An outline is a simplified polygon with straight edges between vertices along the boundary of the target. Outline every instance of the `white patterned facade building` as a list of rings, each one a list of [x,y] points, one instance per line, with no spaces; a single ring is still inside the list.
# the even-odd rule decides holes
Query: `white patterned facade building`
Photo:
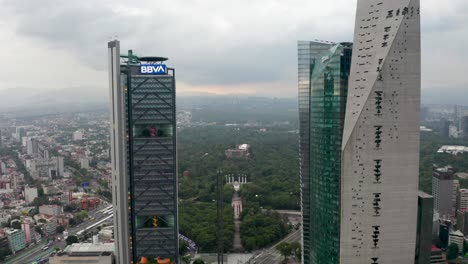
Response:
[[[340,263],[353,264],[369,263],[373,264],[414,263],[416,234],[419,162],[420,68],[421,70],[420,45],[420,9],[419,0],[358,0],[355,33],[342,147]]]

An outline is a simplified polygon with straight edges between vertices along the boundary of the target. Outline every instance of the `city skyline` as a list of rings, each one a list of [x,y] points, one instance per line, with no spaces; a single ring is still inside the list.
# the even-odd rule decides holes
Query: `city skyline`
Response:
[[[296,39],[313,40],[318,36],[331,41],[351,41],[353,16],[355,11],[355,1],[335,0],[320,4],[321,9],[315,9],[315,2],[301,2],[285,3],[261,1],[247,9],[244,1],[226,6],[208,2],[198,5],[190,1],[183,5],[175,0],[160,7],[165,10],[155,22],[150,21],[156,9],[148,0],[131,7],[122,2],[103,1],[92,8],[84,3],[66,3],[51,0],[37,5],[27,1],[0,0],[1,10],[0,31],[9,41],[0,45],[8,60],[18,62],[0,71],[0,90],[12,89],[34,91],[65,89],[83,90],[88,95],[107,97],[105,63],[106,54],[102,52],[102,44],[114,36],[127,40],[131,47],[147,54],[169,54],[181,74],[179,89],[182,95],[194,92],[249,94],[268,96],[292,97],[296,95],[294,87],[296,80],[294,55]],[[467,56],[463,47],[465,42],[462,36],[467,35],[463,26],[467,19],[463,14],[468,8],[468,3],[459,0],[452,1],[450,5],[431,0],[421,4],[424,15],[422,30],[424,35],[422,52],[425,59],[422,66],[423,91],[461,91],[467,84],[462,74]],[[48,70],[31,72],[32,78],[28,79],[20,78],[18,74],[24,71],[21,67],[32,63],[45,65]],[[161,28],[161,34],[167,35],[165,43],[149,39],[141,40],[141,36]],[[184,10],[193,10],[201,16],[192,23],[187,23]],[[169,33],[163,30],[164,26],[154,26],[159,20],[176,25]],[[241,18],[230,11],[247,10]],[[54,13],[46,12],[47,4],[54,5]],[[219,74],[211,75],[214,66]],[[90,36],[88,26],[94,28]],[[71,25],[66,31],[62,25]],[[206,13],[209,6],[214,12]],[[199,32],[194,37],[190,32]],[[186,36],[188,41],[179,41]],[[187,42],[192,46],[186,49]],[[129,26],[120,27],[121,23]]]

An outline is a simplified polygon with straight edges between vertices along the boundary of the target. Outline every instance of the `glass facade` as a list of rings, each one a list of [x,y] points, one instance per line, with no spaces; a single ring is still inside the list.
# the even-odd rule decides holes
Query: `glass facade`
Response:
[[[126,113],[128,125],[128,171],[129,179],[128,186],[130,245],[135,264],[142,256],[153,258],[162,257],[177,261],[178,253],[177,206],[176,141],[175,86],[174,69],[168,69],[168,75],[139,75],[139,65],[123,65],[122,70],[122,87],[127,90],[126,107]]]
[[[301,194],[303,221],[303,256],[305,264],[314,263],[339,263],[340,234],[341,146],[347,96],[348,82],[352,50],[352,44],[348,43],[335,44],[300,41],[298,45],[298,65],[300,128],[300,160]]]

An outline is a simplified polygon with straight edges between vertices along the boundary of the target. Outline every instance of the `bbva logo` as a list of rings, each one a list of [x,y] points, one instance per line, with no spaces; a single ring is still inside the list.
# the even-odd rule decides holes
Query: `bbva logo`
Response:
[[[167,72],[167,68],[165,64],[150,64],[146,65],[141,65],[140,68],[140,73],[143,74],[156,74],[154,75],[161,74],[166,74]]]

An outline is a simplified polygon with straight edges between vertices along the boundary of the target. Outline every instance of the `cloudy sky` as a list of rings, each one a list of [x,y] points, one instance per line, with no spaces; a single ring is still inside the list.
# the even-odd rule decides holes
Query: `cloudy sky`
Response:
[[[114,35],[119,39],[123,50],[133,49],[136,54],[165,56],[170,58],[169,64],[177,69],[178,93],[185,94],[197,92],[248,94],[287,97],[297,96],[296,41],[320,39],[335,41],[352,41],[356,0],[181,0],[158,1],[154,0],[95,0],[77,1],[55,0],[0,0],[0,46],[2,62],[0,66],[0,91],[9,89],[42,91],[54,89],[81,89],[90,96],[97,95],[107,96],[107,43]],[[468,88],[468,15],[468,0],[421,0],[423,47],[423,89],[444,91]]]

